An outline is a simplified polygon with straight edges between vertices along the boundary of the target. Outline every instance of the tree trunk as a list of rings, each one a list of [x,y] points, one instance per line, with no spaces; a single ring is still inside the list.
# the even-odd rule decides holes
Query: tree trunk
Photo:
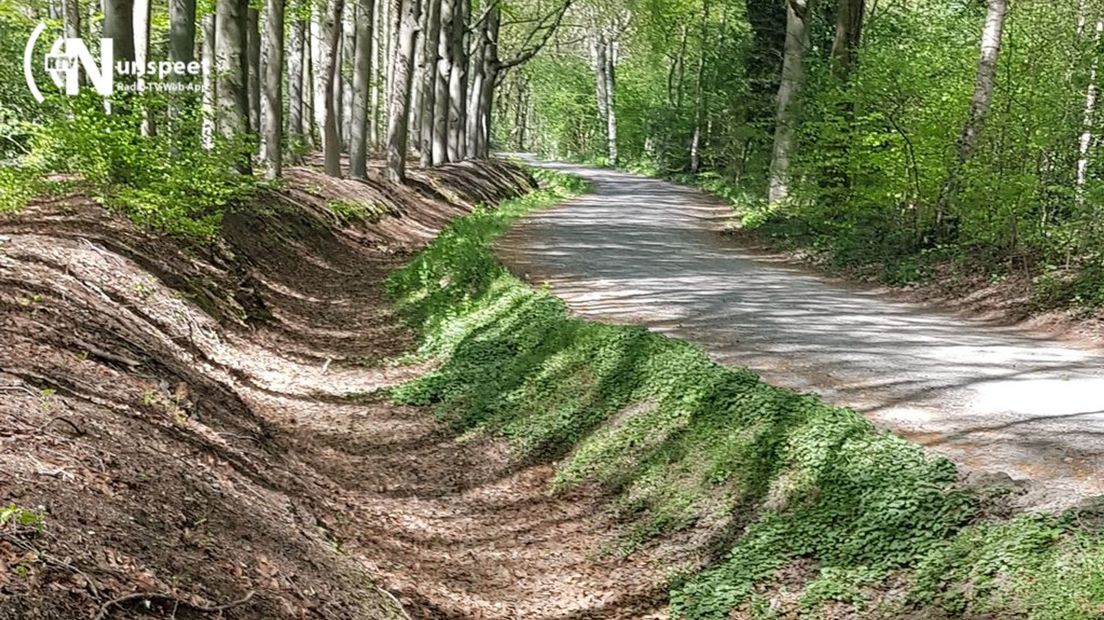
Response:
[[[441,28],[441,0],[422,0],[426,5],[427,18],[425,35],[423,41],[424,68],[422,78],[423,108],[420,127],[420,162],[423,168],[428,167],[433,164],[434,125],[436,105],[436,91],[439,57],[438,47]]]
[[[246,0],[217,0],[216,9],[216,91],[218,103],[218,123],[221,134],[229,140],[240,140],[248,130],[247,77],[246,42],[246,16],[248,4]]]
[[[249,116],[249,127],[252,132],[259,132],[261,107],[260,94],[260,50],[261,46],[259,26],[260,16],[258,9],[250,7],[247,11],[247,60],[248,64],[247,71]]]
[[[1085,200],[1084,192],[1087,183],[1091,150],[1094,140],[1094,130],[1099,98],[1098,71],[1098,56],[1093,55],[1090,67],[1089,83],[1087,87],[1082,118],[1082,132],[1079,139],[1076,172],[1076,197],[1079,205],[1083,205]],[[1097,18],[1093,43],[1094,47],[1098,47],[1101,41],[1101,37],[1104,32],[1104,18]]]
[[[490,137],[494,90],[498,82],[500,66],[498,55],[498,42],[501,13],[500,5],[496,3],[488,10],[483,31],[483,49],[480,55],[481,68],[477,86],[474,80],[471,88],[474,104],[469,111],[468,148],[468,156],[485,160],[489,154]]]
[[[417,26],[418,0],[401,0],[401,21],[399,30],[400,34],[392,66],[394,74],[392,80],[392,90],[389,102],[389,113],[387,143],[387,179],[394,183],[403,183],[405,179],[405,166],[408,143],[408,128],[414,56],[415,31]]]
[[[341,147],[338,129],[339,117],[335,96],[335,84],[340,57],[339,43],[341,31],[341,18],[344,0],[329,0],[329,5],[320,29],[323,35],[325,47],[321,52],[321,76],[323,99],[323,140],[324,170],[329,176],[341,177]]]
[[[303,46],[301,58],[302,68],[302,92],[301,96],[302,106],[303,137],[306,146],[314,148],[319,144],[316,138],[319,128],[315,120],[315,111],[314,92],[315,74],[313,64],[313,50],[314,42],[310,35],[309,23],[303,22]]]
[[[379,126],[381,92],[379,75],[380,71],[385,65],[383,57],[385,47],[384,40],[384,17],[382,13],[387,0],[373,0],[373,21],[372,30],[373,34],[372,45],[372,72],[370,83],[369,137],[368,141],[373,149],[378,147],[380,139]]]
[[[487,28],[490,14],[487,15],[476,34],[477,39],[470,60],[471,69],[466,104],[464,142],[459,147],[462,158],[475,157],[478,149],[478,131],[476,126],[479,122],[480,106],[482,102],[482,92],[486,66],[485,57],[487,51],[489,34]]]
[[[264,123],[263,131],[264,151],[266,162],[266,178],[273,179],[282,175],[283,148],[282,141],[283,118],[282,95],[284,52],[284,0],[265,0],[265,33],[264,84],[261,117]]]
[[[306,31],[306,24],[301,18],[296,17],[289,28],[290,39],[288,47],[287,69],[288,99],[288,114],[287,133],[294,148],[299,147],[303,141],[304,127],[304,99],[303,95],[304,79],[304,47]]]
[[[353,100],[354,96],[353,75],[355,59],[356,42],[356,23],[359,18],[356,2],[348,2],[344,10],[342,42],[342,53],[343,69],[339,70],[341,78],[342,112],[342,138],[347,150],[351,142],[351,134],[353,115]]]
[[[145,66],[149,59],[150,19],[150,13],[151,9],[150,0],[134,0],[133,11],[134,45],[134,58],[139,68],[135,76],[135,80],[138,92],[144,91],[146,83]],[[148,105],[142,105],[142,118],[140,131],[142,136],[151,136],[154,132],[152,112]]]
[[[616,58],[615,45],[611,39],[606,41],[606,63],[605,78],[606,86],[607,154],[610,165],[616,166],[619,162],[617,116],[615,102],[616,83],[615,74],[615,62]]]
[[[174,63],[182,63],[186,65],[194,61],[196,34],[196,5],[195,0],[169,0],[169,60]],[[169,95],[169,115],[170,119],[178,118],[184,108],[182,104],[186,100],[194,102],[193,98],[186,97],[183,93],[175,92]],[[175,83],[186,84],[192,79],[186,72],[182,74],[173,73],[171,78]],[[66,0],[66,4],[70,3],[76,4],[77,0]]]
[[[79,0],[63,0],[61,8],[62,8],[63,31],[66,38],[81,38],[81,17],[79,4]],[[78,72],[78,83],[84,84],[83,74],[78,66],[70,70]]]
[[[432,146],[432,162],[435,166],[450,161],[448,146],[448,122],[450,111],[450,94],[449,87],[452,70],[452,36],[454,16],[456,9],[456,0],[441,0],[440,17],[441,24],[438,42],[438,59],[434,98],[435,107]]]
[[[350,129],[350,169],[349,173],[352,178],[363,179],[367,177],[367,162],[369,114],[369,85],[373,78],[373,59],[375,46],[373,33],[374,7],[374,0],[357,0],[358,6],[356,17],[356,45],[353,69],[353,82],[352,121]]]
[[[770,165],[769,202],[773,204],[784,202],[788,197],[790,189],[790,161],[796,133],[796,101],[804,80],[803,57],[809,42],[808,19],[811,10],[812,0],[788,0],[786,34],[781,81],[778,92],[774,141]]]
[[[420,1],[421,7],[417,20],[417,26],[414,44],[414,68],[413,68],[409,118],[410,130],[414,137],[412,141],[414,150],[421,151],[420,131],[424,97],[423,85],[426,61],[425,48],[425,34],[427,29],[431,1]]]
[[[936,206],[936,227],[940,235],[947,235],[948,207],[957,194],[961,170],[974,154],[979,141],[980,132],[987,118],[991,106],[1004,23],[1007,12],[1007,0],[988,0],[987,14],[981,38],[979,59],[974,92],[969,111],[957,144],[956,159],[941,190]]]
[[[470,0],[458,0],[453,14],[451,40],[451,71],[449,80],[448,153],[450,161],[459,161],[463,159],[464,143],[464,133],[466,118],[466,101],[468,57],[468,50],[465,40]]]
[[[104,11],[103,28],[103,37],[113,39],[113,52],[115,61],[135,61],[134,22],[133,24],[134,5],[133,0],[105,0],[103,4]]]
[[[216,63],[216,37],[215,14],[203,15],[201,24],[203,37],[201,54],[203,63],[201,110],[202,114],[201,141],[203,148],[208,149],[213,148],[215,136],[218,130],[217,125],[217,107],[215,71]]]
[[[831,53],[833,73],[839,81],[846,81],[849,76],[861,38],[865,8],[865,0],[840,0],[837,15],[834,38]]]
[[[323,58],[327,45],[326,38],[323,32],[322,24],[325,19],[325,6],[312,1],[311,27],[311,69],[313,78],[311,86],[314,124],[320,139],[318,143],[322,143],[321,137],[325,123],[325,118],[327,109],[325,84],[325,71],[323,71]]]
[[[702,15],[699,35],[700,51],[698,60],[696,94],[694,116],[694,125],[690,151],[690,172],[696,174],[701,170],[701,134],[705,107],[704,96],[705,89],[704,84],[704,76],[705,62],[708,46],[707,38],[708,34],[709,5],[707,0],[703,0]]]

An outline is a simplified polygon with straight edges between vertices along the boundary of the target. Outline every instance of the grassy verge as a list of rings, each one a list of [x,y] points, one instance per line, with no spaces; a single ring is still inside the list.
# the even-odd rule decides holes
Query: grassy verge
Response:
[[[737,607],[751,617],[784,617],[768,600],[772,585],[796,561],[810,567],[791,612],[818,618],[832,605],[844,605],[865,617],[889,616],[914,608],[954,615],[998,612],[1038,618],[1096,618],[1104,611],[1104,549],[1097,529],[1072,515],[1023,517],[1007,522],[985,520],[980,500],[957,484],[954,465],[894,436],[877,431],[856,412],[828,406],[816,398],[769,386],[749,371],[719,366],[695,346],[638,328],[574,320],[560,300],[513,277],[494,257],[492,244],[517,216],[559,201],[581,190],[578,180],[540,171],[544,189],[491,210],[479,210],[453,224],[388,283],[402,313],[421,333],[421,353],[443,359],[440,368],[393,390],[396,401],[428,406],[459,435],[486,433],[508,438],[518,459],[562,458],[554,484],[563,487],[590,480],[607,486],[624,518],[635,526],[623,550],[692,526],[711,532],[714,561],[702,570],[672,570],[671,609],[678,618],[726,618]],[[891,597],[883,584],[891,578],[907,585]]]

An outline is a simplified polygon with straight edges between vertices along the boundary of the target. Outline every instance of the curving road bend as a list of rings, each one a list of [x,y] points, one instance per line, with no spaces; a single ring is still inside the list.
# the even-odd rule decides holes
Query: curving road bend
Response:
[[[1061,509],[1104,493],[1104,355],[1014,328],[993,326],[919,305],[902,303],[861,287],[836,282],[750,252],[721,234],[729,209],[696,190],[625,173],[563,164],[539,164],[582,176],[592,183],[594,192],[520,220],[499,244],[500,256],[516,272],[535,282],[545,282],[578,314],[591,319],[638,324],[700,344],[719,362],[750,367],[772,384],[819,394],[829,402],[854,408],[879,425],[944,454],[974,472],[1007,474],[1026,483],[1027,493],[1018,501],[1024,508]]]

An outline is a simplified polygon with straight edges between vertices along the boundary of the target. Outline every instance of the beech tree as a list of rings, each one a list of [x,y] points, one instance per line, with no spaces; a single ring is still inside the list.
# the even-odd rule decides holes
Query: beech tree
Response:
[[[216,78],[215,84],[218,128],[224,138],[235,144],[240,144],[245,138],[249,128],[249,116],[247,86],[246,27],[248,4],[247,0],[216,0],[215,28]],[[252,170],[249,155],[245,150],[236,165],[239,172],[248,173]]]
[[[353,71],[353,92],[350,134],[350,177],[362,179],[367,177],[366,163],[369,139],[370,92],[369,84],[372,80],[375,38],[373,30],[374,16],[374,0],[357,0],[356,40]]]
[[[787,0],[786,36],[781,77],[777,98],[776,124],[770,170],[768,201],[773,204],[784,202],[789,195],[791,154],[794,147],[797,120],[796,111],[797,98],[804,81],[803,61],[805,52],[809,45],[808,21],[814,0]]]
[[[341,32],[341,17],[345,0],[330,0],[320,27],[324,47],[320,54],[321,61],[319,67],[321,77],[322,111],[323,115],[322,130],[324,165],[325,172],[332,176],[341,176],[341,146],[338,125],[340,121],[340,113],[337,106],[334,87],[340,59],[339,43]]]
[[[264,72],[262,106],[260,117],[263,122],[262,132],[266,164],[265,173],[268,178],[276,178],[282,174],[283,151],[283,83],[285,11],[284,0],[266,0],[264,25],[265,37],[263,68]]]
[[[387,176],[390,181],[397,183],[404,183],[408,141],[408,127],[415,43],[415,32],[417,25],[418,0],[402,0],[400,6],[399,37],[392,64],[393,74],[391,96],[389,102],[389,109],[387,137]]]

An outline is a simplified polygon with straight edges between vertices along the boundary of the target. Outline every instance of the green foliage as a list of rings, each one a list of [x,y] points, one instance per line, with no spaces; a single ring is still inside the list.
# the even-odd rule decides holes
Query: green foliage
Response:
[[[344,224],[360,221],[376,222],[385,215],[389,213],[387,206],[379,204],[370,204],[345,200],[333,200],[326,205],[328,210],[337,217],[340,222]]]
[[[40,171],[20,166],[0,166],[0,213],[19,210],[32,198],[45,190]]]
[[[224,210],[244,201],[257,183],[252,176],[238,174],[233,164],[254,147],[249,143],[236,144],[220,142],[210,151],[200,148],[197,140],[185,141],[187,126],[196,127],[197,119],[181,117],[179,129],[171,135],[142,136],[139,131],[141,110],[106,114],[98,97],[89,95],[76,98],[54,100],[66,110],[53,116],[50,121],[38,128],[33,140],[33,155],[29,158],[38,168],[78,174],[105,204],[117,209],[142,226],[199,241],[208,240],[217,233]],[[153,105],[153,99],[143,99],[147,105]]]
[[[0,507],[0,531],[7,531],[18,534],[29,532],[39,532],[44,526],[45,519],[43,512],[39,509],[25,509],[13,503],[5,507]]]
[[[716,365],[697,347],[643,329],[573,320],[561,301],[514,278],[495,258],[491,245],[515,217],[579,190],[562,176],[539,172],[548,188],[493,209],[482,209],[454,223],[387,284],[402,313],[421,333],[420,354],[444,360],[437,369],[391,390],[397,402],[427,406],[459,436],[490,434],[508,439],[517,459],[561,458],[553,484],[559,489],[585,482],[599,482],[615,493],[615,507],[634,527],[621,545],[624,550],[695,524],[712,523],[724,534],[716,542],[729,550],[702,572],[673,579],[670,608],[678,618],[724,619],[735,606],[747,605],[764,619],[772,614],[754,592],[792,561],[814,561],[816,575],[802,586],[798,607],[813,618],[824,603],[844,603],[865,614],[870,589],[894,573],[909,575],[908,606],[924,609],[935,605],[950,613],[1010,610],[1035,618],[1087,618],[1104,594],[1102,538],[1055,517],[1025,517],[1004,524],[978,521],[978,499],[958,486],[953,464],[895,436],[877,431],[860,414],[826,405],[817,398],[768,386],[748,371]]]

